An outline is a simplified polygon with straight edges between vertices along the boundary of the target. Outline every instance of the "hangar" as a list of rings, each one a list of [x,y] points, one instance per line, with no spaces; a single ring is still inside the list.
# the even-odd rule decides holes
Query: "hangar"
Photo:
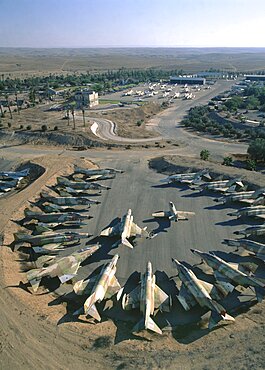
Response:
[[[264,74],[262,75],[247,75],[245,76],[245,80],[254,81],[261,81],[265,82],[265,76]]]
[[[172,76],[174,77],[170,77],[170,83],[175,84],[175,83],[180,84],[200,85],[204,85],[206,83],[206,79],[205,78],[191,77],[176,77]]]

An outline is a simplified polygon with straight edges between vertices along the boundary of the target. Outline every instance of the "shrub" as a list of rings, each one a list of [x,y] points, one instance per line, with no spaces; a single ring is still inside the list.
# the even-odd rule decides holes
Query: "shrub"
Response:
[[[256,168],[256,161],[251,159],[248,159],[246,162],[246,166],[248,170],[254,171]]]
[[[232,157],[227,156],[229,157],[224,157],[223,159],[223,163],[222,164],[226,166],[232,166],[233,162],[233,161]]]
[[[209,159],[210,153],[207,149],[205,149],[201,151],[200,154],[200,159],[207,161]]]
[[[58,126],[54,126],[54,131],[58,131]]]
[[[19,127],[21,129],[25,128],[23,127],[25,126],[21,124]]]
[[[32,128],[32,126],[31,125],[27,125],[26,128],[27,130],[31,130]],[[23,125],[22,124],[22,126],[23,126]]]
[[[47,129],[47,125],[43,125],[42,124],[41,129],[43,132],[47,131],[48,127]]]

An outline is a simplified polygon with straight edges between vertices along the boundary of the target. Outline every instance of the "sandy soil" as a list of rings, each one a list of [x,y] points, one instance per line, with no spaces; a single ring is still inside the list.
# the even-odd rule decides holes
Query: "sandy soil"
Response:
[[[50,305],[54,298],[48,294],[34,296],[22,289],[18,289],[18,282],[24,278],[20,271],[20,263],[18,254],[12,252],[10,248],[4,245],[0,250],[0,360],[0,369],[68,369],[72,368],[81,369],[87,367],[94,369],[112,368],[117,369],[227,369],[264,369],[264,335],[265,321],[264,316],[265,302],[256,305],[246,312],[238,316],[235,324],[219,328],[210,332],[204,328],[184,332],[183,330],[171,333],[166,333],[161,337],[151,334],[146,334],[142,336],[132,336],[129,325],[117,322],[106,321],[96,325],[85,322],[66,322],[57,326],[58,321],[65,313],[66,308],[62,305]],[[11,242],[15,226],[8,220],[19,216],[28,199],[34,199],[44,185],[53,183],[57,174],[67,174],[72,170],[73,160],[58,155],[40,157],[34,161],[46,168],[46,172],[26,189],[5,200],[0,200],[0,220],[1,232],[5,231],[5,243]],[[198,161],[186,160],[182,157],[172,157],[161,163],[161,169],[169,161],[176,165],[196,167],[203,164]],[[79,165],[90,166],[92,163],[79,161]],[[232,174],[233,168],[226,169]],[[259,181],[258,173],[255,178]],[[62,161],[64,165],[62,170]]]

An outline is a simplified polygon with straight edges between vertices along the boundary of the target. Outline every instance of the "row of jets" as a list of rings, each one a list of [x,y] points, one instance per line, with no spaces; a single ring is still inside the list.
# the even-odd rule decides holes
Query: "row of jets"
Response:
[[[171,304],[171,298],[156,284],[151,262],[147,263],[146,272],[142,274],[139,285],[131,292],[125,294],[115,275],[119,256],[115,255],[111,261],[103,266],[99,274],[87,279],[80,280],[74,283],[73,290],[78,295],[87,295],[84,305],[73,314],[75,315],[86,314],[99,321],[102,320],[95,305],[104,299],[108,299],[116,295],[121,302],[123,309],[139,308],[143,315],[143,319],[136,325],[133,331],[148,329],[161,334],[161,330],[151,317],[157,310],[169,312]],[[209,328],[213,327],[221,320],[235,321],[217,301],[234,290],[237,285],[254,288],[258,301],[262,299],[265,286],[263,282],[243,271],[239,265],[228,263],[212,253],[207,253],[196,250],[191,251],[202,259],[213,269],[216,282],[214,285],[199,279],[193,271],[177,260],[173,259],[178,272],[178,276],[182,283],[177,298],[184,309],[188,310],[196,304],[209,309],[211,313]],[[54,231],[57,227],[79,225],[89,217],[76,213],[64,213],[69,208],[63,208],[51,213],[37,213],[26,209],[24,223],[34,220],[40,221],[35,227],[35,235],[20,233],[15,234],[16,243],[29,243],[36,253],[51,254],[83,238],[87,238],[90,234],[70,232],[60,233]],[[85,181],[72,181],[65,178],[57,178],[58,185],[54,188],[60,196],[54,197],[44,193],[41,197],[42,202],[64,207],[87,206],[96,203],[87,198],[89,191],[108,189],[92,181],[103,179],[107,176],[114,176],[118,171],[113,169],[92,171],[76,168],[74,172],[85,176]],[[57,259],[52,254],[46,258],[46,267],[28,271],[27,278],[36,293],[42,278],[46,276],[59,278],[62,283],[71,280],[76,276],[81,263],[98,250],[100,245],[94,245],[82,249],[68,256]],[[129,238],[137,236],[149,238],[155,236],[133,222],[132,212],[130,209],[114,227],[109,227],[103,230],[100,235],[105,236],[120,235],[119,243],[132,248]],[[260,258],[264,258],[265,252],[265,245],[251,241],[233,240],[224,240],[229,245],[244,248],[254,253]],[[193,212],[177,211],[175,206],[171,201],[169,211],[152,213],[152,217],[166,217],[170,220],[175,221],[186,219],[194,214]],[[186,175],[184,179],[190,181]]]
[[[22,180],[28,176],[29,176],[30,170],[31,169],[25,169],[21,171],[1,171],[0,174],[0,195],[2,195],[14,189],[18,188],[21,183]]]

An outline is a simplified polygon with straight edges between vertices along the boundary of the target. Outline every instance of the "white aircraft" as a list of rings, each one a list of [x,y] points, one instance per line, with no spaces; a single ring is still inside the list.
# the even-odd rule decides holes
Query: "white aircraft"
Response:
[[[188,220],[189,217],[195,215],[195,213],[194,212],[182,211],[178,211],[173,203],[174,202],[169,202],[169,211],[161,211],[153,213],[152,212],[152,217],[163,218],[167,218],[171,221],[172,220],[176,221],[176,222],[180,220]]]

